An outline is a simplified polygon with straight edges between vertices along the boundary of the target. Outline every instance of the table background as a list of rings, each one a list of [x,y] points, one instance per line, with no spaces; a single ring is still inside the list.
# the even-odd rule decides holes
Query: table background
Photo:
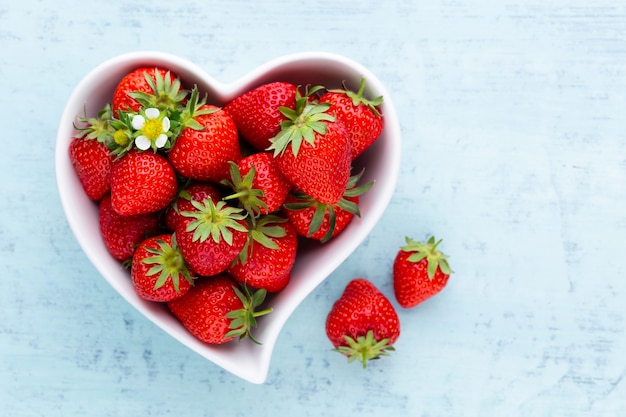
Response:
[[[335,416],[355,413],[364,416],[614,416],[626,414],[626,282],[624,274],[626,179],[626,6],[607,0],[504,1],[500,0],[358,1],[154,1],[144,2],[68,0],[63,3],[23,0],[0,5],[0,166],[2,181],[0,205],[0,402],[5,416],[219,416],[270,415]],[[369,67],[386,85],[399,113],[403,136],[401,176],[394,196],[381,222],[356,252],[296,310],[280,335],[266,384],[256,386],[233,376],[174,341],[122,301],[88,262],[68,228],[56,190],[53,157],[58,118],[73,88],[85,74],[105,59],[135,50],[160,50],[191,59],[220,81],[232,81],[270,59],[293,52],[321,50],[343,54]],[[431,234],[441,237],[455,273],[443,293],[415,309],[399,311],[404,330],[392,357],[382,359],[365,370],[332,352],[323,330],[325,316],[349,279],[367,276],[392,300],[391,261],[406,235],[421,239]]]

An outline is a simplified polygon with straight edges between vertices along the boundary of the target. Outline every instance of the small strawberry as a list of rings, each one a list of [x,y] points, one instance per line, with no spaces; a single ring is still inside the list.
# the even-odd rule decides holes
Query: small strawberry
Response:
[[[176,170],[185,177],[201,181],[213,181],[218,182],[229,177],[229,161],[238,162],[242,157],[237,130],[233,120],[225,111],[215,106],[206,104],[204,99],[199,100],[197,88],[193,89],[185,111],[181,116],[182,130],[169,151],[168,158]]]
[[[107,106],[99,112],[97,117],[91,118],[83,117],[78,120],[85,125],[81,127],[74,125],[78,132],[69,147],[69,157],[79,180],[88,197],[95,201],[101,200],[110,189],[110,172],[113,158],[107,147],[107,143],[113,134],[108,122],[111,112],[110,106]]]
[[[119,111],[126,111],[139,112],[141,107],[154,107],[162,110],[175,111],[181,104],[184,100],[187,93],[182,87],[179,78],[166,69],[159,67],[140,67],[126,74],[119,82],[114,91],[112,101],[113,114],[117,116]]]
[[[401,247],[394,261],[393,270],[394,291],[398,303],[405,308],[411,308],[439,293],[447,284],[449,276],[453,272],[450,268],[446,256],[437,249],[442,240],[435,242],[434,237],[430,237],[427,242],[415,241],[407,237],[405,246]]]
[[[255,88],[237,97],[225,106],[224,110],[229,113],[234,120],[243,139],[258,150],[264,150],[270,146],[269,140],[278,134],[280,130],[280,123],[287,118],[279,111],[280,106],[295,109],[295,102],[296,86],[286,82],[272,82]]]
[[[134,215],[155,212],[165,208],[176,195],[178,184],[174,170],[165,157],[150,151],[138,151],[133,149],[119,159],[114,161],[111,171],[111,196],[114,209],[121,215]]]
[[[304,96],[297,94],[296,110],[284,107],[279,108],[288,119],[281,124],[281,132],[271,140],[272,145],[267,150],[272,150],[278,166],[285,177],[297,188],[318,201],[327,204],[336,204],[342,196],[350,176],[351,164],[351,151],[350,144],[344,124],[327,113],[330,103],[318,103],[314,100],[310,100],[313,93],[320,89],[315,87]]]
[[[237,164],[231,163],[230,180],[221,182],[230,187],[235,193],[224,198],[229,199],[237,198],[244,209],[251,215],[268,214],[278,211],[284,202],[291,188],[291,184],[282,174],[270,152],[259,152],[247,156],[240,160]]]
[[[125,216],[121,215],[114,210],[111,201],[111,197],[108,193],[99,203],[99,223],[100,229],[105,245],[112,256],[121,261],[127,261],[131,259],[137,246],[145,239],[157,233],[159,229],[159,218],[157,213],[150,213],[137,215]]]
[[[334,115],[345,124],[351,144],[352,154],[352,160],[356,159],[359,155],[373,144],[378,138],[382,132],[383,126],[383,117],[377,108],[383,102],[383,97],[381,96],[371,100],[366,99],[363,95],[365,87],[365,78],[362,77],[358,92],[351,91],[347,88],[330,90],[320,97],[320,103],[328,102],[332,104],[328,112]]]
[[[132,259],[131,272],[132,283],[137,294],[142,298],[150,301],[165,302],[178,298],[186,294],[193,285],[193,279],[180,252],[176,243],[175,235],[169,234],[163,234],[145,239],[136,249]]]
[[[338,203],[332,205],[320,203],[311,197],[297,190],[289,194],[284,205],[285,213],[289,221],[293,224],[298,235],[317,240],[324,243],[336,236],[348,226],[355,216],[360,217],[359,197],[373,186],[373,181],[357,187],[357,184],[364,171],[350,178],[343,196]]]
[[[400,335],[400,323],[398,315],[391,303],[369,280],[362,278],[356,278],[349,282],[340,298],[333,305],[327,317],[326,324],[326,332],[327,336],[337,351],[348,357],[349,362],[359,359],[365,369],[368,360],[377,359],[394,350],[393,345]]]
[[[241,209],[228,206],[222,201],[214,203],[211,198],[207,198],[201,202],[191,201],[194,210],[181,212],[185,218],[178,222],[175,231],[180,249],[185,259],[193,270],[203,276],[212,276],[225,271],[242,250],[247,240],[247,227]]]
[[[249,227],[248,240],[235,262],[228,268],[228,272],[239,282],[258,289],[264,289],[270,292],[278,292],[285,288],[291,277],[291,270],[295,262],[298,243],[297,236],[293,227],[286,219],[275,215],[266,215],[259,218],[254,226]]]
[[[165,225],[170,231],[174,231],[179,221],[185,217],[180,212],[194,210],[192,201],[202,202],[205,198],[211,198],[216,205],[221,198],[221,191],[213,183],[197,182],[193,182],[184,186],[179,190],[178,195],[166,209],[165,214]]]
[[[237,283],[227,274],[223,273],[210,277],[201,278],[197,280],[195,285],[183,296],[167,303],[170,310],[181,322],[188,331],[202,342],[212,344],[222,344],[237,338],[249,337],[254,343],[260,343],[251,335],[251,329],[257,325],[256,319],[261,316],[270,313],[271,309],[255,311],[263,302],[266,294],[262,289],[251,294],[246,288],[240,290]]]

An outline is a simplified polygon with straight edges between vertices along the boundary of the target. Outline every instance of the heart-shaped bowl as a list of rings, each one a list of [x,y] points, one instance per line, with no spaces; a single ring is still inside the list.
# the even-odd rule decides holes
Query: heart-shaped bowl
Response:
[[[226,370],[252,383],[263,383],[267,377],[273,349],[281,329],[297,306],[354,251],[372,230],[388,205],[396,185],[400,160],[401,133],[397,116],[390,96],[378,78],[362,65],[346,57],[324,52],[308,52],[289,55],[272,60],[252,71],[235,82],[226,84],[217,81],[196,65],[178,56],[159,52],[143,51],[124,54],[107,60],[88,73],[78,84],[67,101],[58,126],[55,154],[56,179],[61,202],[69,225],[79,244],[97,270],[124,299],[155,324],[184,345]],[[339,235],[325,244],[308,243],[300,245],[290,284],[281,292],[270,297],[267,303],[274,311],[260,319],[254,335],[262,344],[258,345],[247,340],[235,341],[222,345],[209,345],[201,342],[188,332],[163,304],[142,300],[134,291],[128,270],[109,254],[101,237],[97,205],[87,197],[73,169],[68,153],[69,144],[76,132],[73,125],[79,115],[93,116],[111,100],[115,86],[124,75],[137,67],[146,65],[163,66],[179,76],[187,88],[197,85],[202,93],[208,93],[208,102],[222,106],[238,95],[264,83],[275,81],[288,81],[298,85],[323,85],[329,88],[339,88],[343,82],[351,89],[358,89],[361,76],[366,78],[365,96],[374,97],[383,96],[382,112],[385,124],[381,137],[357,159],[353,173],[365,168],[362,184],[373,179],[376,183],[360,200],[361,217],[356,219]]]

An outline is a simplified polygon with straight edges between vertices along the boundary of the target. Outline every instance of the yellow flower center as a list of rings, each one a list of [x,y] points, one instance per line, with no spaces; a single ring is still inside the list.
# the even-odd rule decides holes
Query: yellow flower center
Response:
[[[157,139],[159,135],[163,133],[163,124],[161,120],[155,119],[150,119],[146,121],[142,130],[143,134],[150,140],[153,141]]]
[[[126,130],[122,129],[119,129],[114,132],[113,137],[114,142],[123,147],[127,145],[130,141],[130,139],[127,134]]]

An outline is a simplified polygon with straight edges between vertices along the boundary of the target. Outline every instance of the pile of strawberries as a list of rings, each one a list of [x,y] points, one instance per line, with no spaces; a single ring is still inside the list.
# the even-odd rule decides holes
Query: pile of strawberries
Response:
[[[383,129],[383,117],[378,109],[383,97],[370,100],[363,97],[365,79],[355,93],[345,88],[328,90],[321,86],[300,87],[287,82],[271,82],[247,91],[222,107],[209,103],[196,86],[183,86],[180,79],[165,67],[141,67],[123,76],[112,95],[112,100],[94,117],[79,117],[75,135],[69,147],[70,159],[87,195],[99,205],[100,227],[103,239],[111,255],[128,267],[136,293],[144,299],[167,304],[169,309],[193,335],[205,343],[220,344],[246,336],[258,343],[251,333],[258,317],[272,310],[261,308],[268,292],[273,294],[287,287],[302,238],[326,243],[346,228],[359,211],[359,198],[373,183],[359,184],[362,172],[352,173],[353,161],[376,141]],[[400,321],[392,304],[368,279],[352,279],[327,316],[326,334],[337,351],[364,364],[387,354],[400,334]],[[408,309],[441,292],[452,272],[434,237],[423,243],[408,238],[397,254],[393,268],[394,291],[399,304]]]
[[[70,159],[87,195],[98,204],[102,238],[112,256],[128,267],[136,293],[146,300],[164,303],[191,333],[206,343],[219,344],[250,335],[258,317],[269,310],[257,311],[268,293],[280,292],[288,284],[301,238],[327,242],[342,231],[359,212],[359,198],[373,183],[359,184],[362,172],[352,173],[353,161],[381,135],[384,119],[377,108],[383,98],[369,100],[363,97],[365,79],[356,92],[343,88],[330,90],[320,86],[299,86],[286,82],[270,82],[246,92],[219,108],[195,86],[187,86],[167,67],[140,67],[123,76],[113,92],[111,101],[94,117],[77,117],[76,134],[69,147]]]

